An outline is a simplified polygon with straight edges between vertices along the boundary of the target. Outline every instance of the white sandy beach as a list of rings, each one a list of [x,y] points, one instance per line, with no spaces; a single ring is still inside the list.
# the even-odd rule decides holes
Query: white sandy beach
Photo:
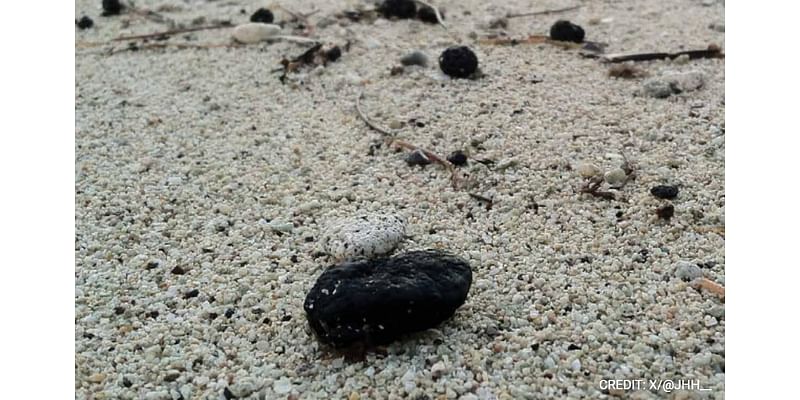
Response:
[[[414,20],[334,21],[317,26],[310,36],[349,49],[326,67],[303,69],[280,82],[280,60],[300,55],[309,45],[284,42],[202,48],[165,47],[113,52],[129,46],[112,38],[168,30],[168,25],[133,13],[101,18],[100,0],[77,0],[74,18],[89,15],[96,26],[76,32],[75,394],[81,399],[218,399],[227,397],[273,399],[541,399],[620,398],[723,399],[725,392],[725,300],[680,278],[693,273],[725,285],[725,59],[647,61],[635,64],[649,76],[635,79],[610,78],[607,64],[549,44],[491,45],[477,41],[501,30],[514,39],[546,33],[555,20],[567,19],[584,27],[587,39],[607,44],[606,53],[693,50],[715,44],[724,49],[724,1],[692,0],[664,1],[439,1],[448,29]],[[303,310],[304,297],[322,271],[335,261],[320,253],[319,239],[330,221],[362,212],[399,213],[407,219],[409,238],[399,251],[442,248],[469,261],[475,277],[467,300],[450,321],[355,359],[325,349],[310,333]],[[292,19],[272,3],[256,1],[140,0],[135,4],[188,26],[197,18],[245,23],[258,7],[272,7],[277,22]],[[453,189],[448,171],[437,165],[408,167],[403,152],[380,145],[382,138],[359,118],[354,101],[363,90],[362,108],[374,122],[396,128],[398,138],[444,156],[458,149],[469,153],[470,188]],[[576,171],[589,163],[607,171],[619,167],[625,154],[637,175],[608,200],[579,192],[585,180]],[[435,60],[445,48],[460,43],[474,49],[485,77],[454,81],[441,72]],[[703,77],[702,87],[660,99],[641,94],[644,81],[691,71]],[[709,390],[609,390],[600,383],[612,379],[692,381]],[[312,24],[367,1],[281,1],[295,12],[319,11],[307,18]],[[219,45],[231,43],[231,28],[181,34],[157,43]],[[560,8],[576,3],[583,7],[558,14],[509,19],[506,29],[487,29],[489,20],[511,13]],[[391,75],[400,58],[414,50],[426,52],[432,63]],[[677,185],[681,191],[675,200],[656,199],[649,190],[659,184]],[[676,209],[670,221],[659,218],[655,210],[669,203]],[[493,199],[490,210],[468,192]]]

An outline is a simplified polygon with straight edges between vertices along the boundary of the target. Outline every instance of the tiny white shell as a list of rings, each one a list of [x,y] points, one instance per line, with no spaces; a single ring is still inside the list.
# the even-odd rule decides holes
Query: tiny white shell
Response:
[[[322,236],[321,241],[324,250],[338,260],[352,259],[362,257],[371,258],[387,254],[394,250],[406,237],[406,226],[405,219],[401,216],[389,214],[366,214],[355,217],[339,220],[332,223]]]
[[[281,31],[281,27],[275,24],[255,23],[245,23],[235,27],[232,34],[234,39],[238,42],[245,44],[257,43],[268,39],[279,34]]]

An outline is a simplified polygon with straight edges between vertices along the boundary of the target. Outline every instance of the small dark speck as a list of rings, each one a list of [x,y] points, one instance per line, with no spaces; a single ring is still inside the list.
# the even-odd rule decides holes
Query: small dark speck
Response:
[[[190,291],[185,293],[184,295],[184,299],[187,299],[196,297],[199,295],[199,291],[198,289],[194,289]]]
[[[116,315],[120,315],[124,313],[125,312],[125,308],[121,307],[122,306],[118,306],[114,308],[114,311]]]
[[[216,313],[209,313],[208,316],[210,320],[213,320],[217,318],[218,316],[218,314]]]
[[[290,321],[292,318],[292,316],[287,314],[288,315],[284,315],[281,319],[281,321],[286,322]]]
[[[152,311],[148,313],[147,312],[147,316],[154,319],[158,317],[159,316],[159,312],[157,311]]]
[[[416,121],[416,126],[420,128],[421,128],[425,127],[425,123],[418,121],[417,123]]]
[[[309,243],[314,241],[315,240],[314,237],[309,236],[304,238],[305,242]]]
[[[186,271],[181,267],[179,266],[175,266],[171,271],[172,274],[179,275],[184,275]]]
[[[297,255],[292,255],[290,258],[290,259],[292,263],[296,263],[298,262],[298,258]]]
[[[234,314],[235,312],[233,308],[230,308],[226,310],[224,314],[226,318],[231,318]]]
[[[570,344],[567,349],[568,350],[570,351],[575,350],[579,350],[582,348],[578,345],[574,344]]]
[[[126,377],[124,377],[122,381],[122,385],[127,388],[129,388],[132,386],[132,382]]]
[[[268,318],[263,318],[265,319],[261,322],[264,324],[271,324],[271,320],[267,317]]]
[[[535,344],[531,345],[531,349],[534,351],[538,351],[538,350],[540,346],[540,344],[538,343],[533,343]]]
[[[152,261],[148,263],[145,268],[148,270],[151,270],[157,268],[159,265],[160,264],[156,261]]]
[[[223,392],[223,394],[226,400],[230,400],[235,398],[234,394],[226,387]]]

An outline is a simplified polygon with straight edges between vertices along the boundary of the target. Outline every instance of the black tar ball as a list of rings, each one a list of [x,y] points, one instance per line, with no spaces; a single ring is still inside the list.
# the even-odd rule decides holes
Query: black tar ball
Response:
[[[467,158],[466,154],[462,151],[461,150],[457,150],[447,156],[447,160],[451,163],[456,166],[463,166],[467,164]]]
[[[677,197],[679,190],[677,186],[660,185],[654,187],[650,190],[652,195],[658,198],[665,199],[673,199]]]
[[[123,6],[119,0],[102,0],[102,7],[104,11],[102,14],[104,16],[118,15],[122,12]]]
[[[579,43],[583,42],[585,35],[583,28],[566,20],[560,20],[553,24],[550,30],[550,38],[554,40]]]
[[[268,9],[264,8],[260,8],[252,14],[250,18],[250,22],[265,23],[272,23],[274,20],[274,16],[272,12]]]
[[[478,65],[478,59],[474,52],[465,46],[447,48],[439,57],[439,66],[444,73],[455,78],[467,78],[476,72]]]
[[[431,23],[433,24],[438,23],[437,17],[435,12],[433,8],[428,6],[421,6],[417,12],[417,18],[422,21],[427,23]],[[443,20],[445,15],[442,15]]]
[[[674,216],[675,210],[674,206],[670,204],[657,208],[656,213],[660,219],[661,218],[667,220],[671,219]]]
[[[78,28],[82,30],[91,28],[94,24],[93,20],[87,16],[83,16],[82,18],[76,21],[76,24]]]
[[[416,14],[416,3],[412,0],[384,0],[377,10],[386,18],[396,17],[402,19],[407,19],[414,18]]]
[[[334,47],[326,51],[325,55],[327,59],[327,61],[332,62],[334,62],[340,58],[342,54],[341,49],[337,46]]]

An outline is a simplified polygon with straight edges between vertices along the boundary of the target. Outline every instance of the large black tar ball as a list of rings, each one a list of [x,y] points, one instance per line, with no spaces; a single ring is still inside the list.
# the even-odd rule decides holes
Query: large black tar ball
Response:
[[[444,73],[455,78],[467,78],[476,72],[478,65],[478,59],[474,52],[465,46],[459,46],[457,47],[451,47],[445,50],[439,57],[439,66]]]
[[[579,43],[583,42],[585,35],[583,28],[566,20],[560,20],[553,24],[550,30],[550,38],[554,40]]]
[[[104,11],[101,15],[106,16],[117,15],[121,13],[123,6],[119,0],[102,0],[102,7]]]
[[[377,10],[386,18],[396,17],[402,19],[414,18],[416,15],[416,3],[412,0],[384,0]]]
[[[330,267],[320,276],[305,299],[304,308],[311,328],[321,342],[336,347],[344,347],[357,343],[369,346],[389,343],[402,335],[432,328],[450,318],[465,301],[472,282],[472,272],[469,264],[460,258],[440,251],[430,250],[411,252],[389,258],[353,261]]]
[[[264,8],[260,8],[252,14],[250,18],[250,22],[265,23],[272,23],[274,20],[274,16],[272,12],[268,9]]]

